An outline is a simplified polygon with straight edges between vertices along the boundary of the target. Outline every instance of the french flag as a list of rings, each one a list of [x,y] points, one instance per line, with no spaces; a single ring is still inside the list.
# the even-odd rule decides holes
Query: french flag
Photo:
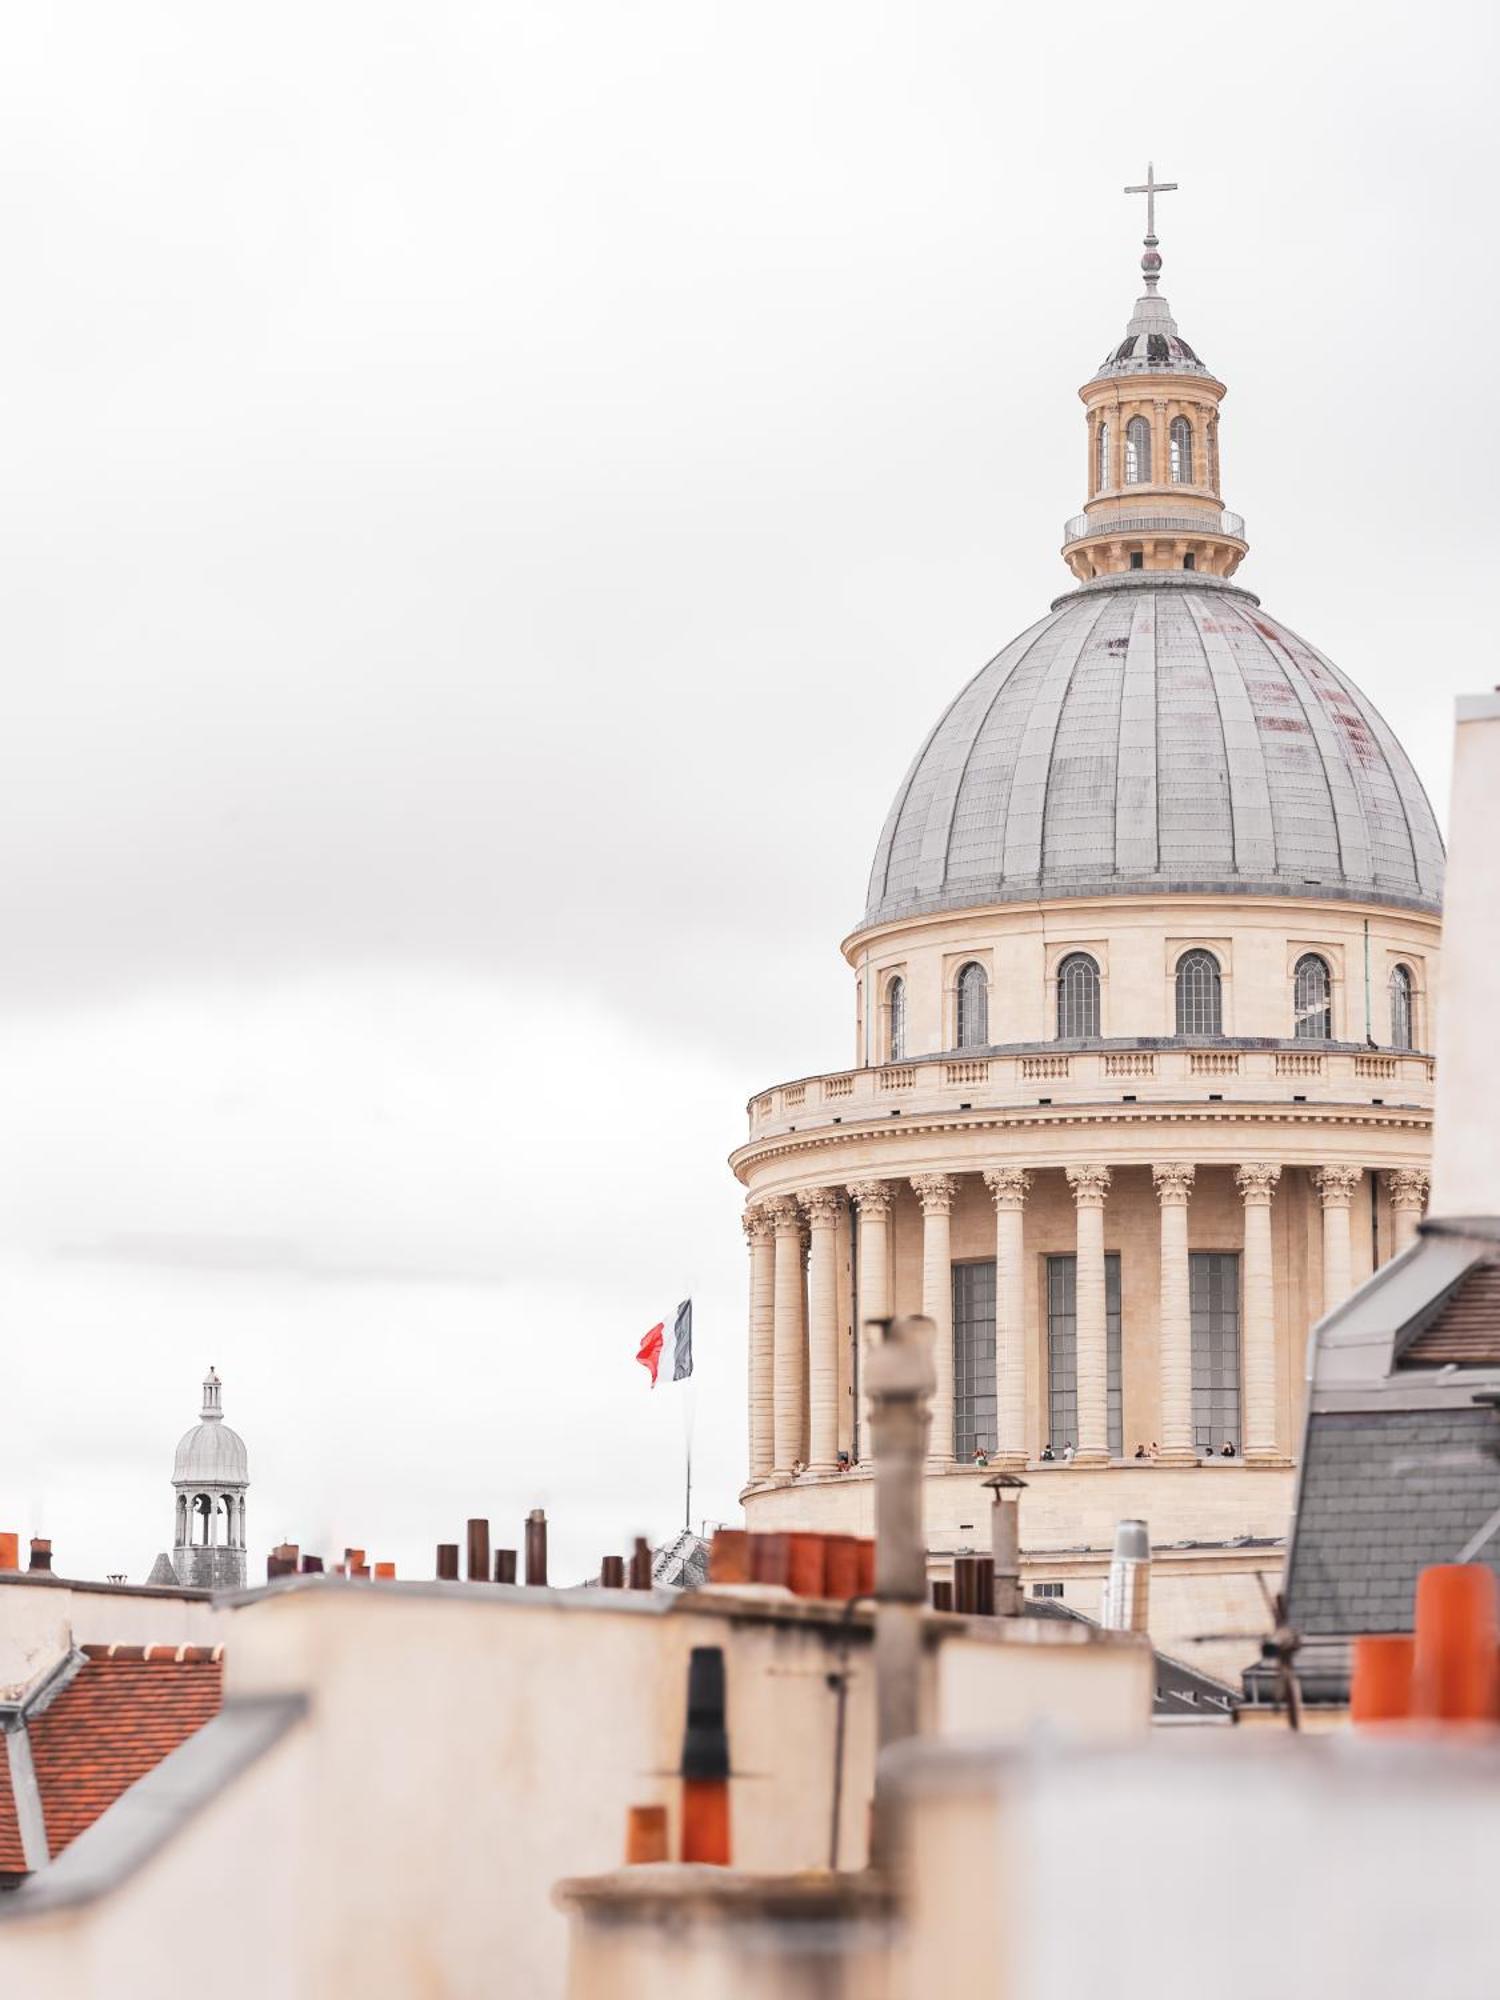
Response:
[[[679,1304],[673,1322],[673,1358],[672,1381],[678,1381],[690,1377],[693,1371],[692,1332],[692,1301],[688,1299]],[[665,1320],[654,1325],[642,1338],[635,1359],[649,1372],[652,1388],[656,1385],[665,1339]]]

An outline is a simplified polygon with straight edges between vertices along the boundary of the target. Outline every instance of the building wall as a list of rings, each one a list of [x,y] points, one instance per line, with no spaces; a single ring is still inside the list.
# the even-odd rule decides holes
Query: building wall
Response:
[[[89,1644],[217,1644],[222,1638],[221,1614],[208,1599],[145,1587],[93,1585],[59,1579],[42,1581],[27,1576],[0,1574],[0,1699],[15,1699],[73,1647]]]

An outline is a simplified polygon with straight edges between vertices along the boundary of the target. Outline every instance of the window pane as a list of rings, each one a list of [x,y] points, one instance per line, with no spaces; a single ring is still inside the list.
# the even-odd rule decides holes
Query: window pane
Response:
[[[888,1027],[887,1037],[888,1059],[896,1063],[905,1059],[905,1025],[906,1017],[904,980],[898,976],[891,979],[887,991]]]
[[[981,1048],[988,1044],[987,1003],[987,978],[982,966],[971,962],[960,971],[957,989],[957,1045],[961,1048]]]
[[[957,1264],[952,1268],[955,1378],[954,1453],[961,1464],[972,1460],[976,1448],[993,1453],[997,1442],[995,1341],[995,1265],[993,1261]]]
[[[1193,444],[1191,427],[1186,418],[1179,416],[1172,421],[1169,434],[1170,450],[1170,476],[1173,483],[1191,483],[1194,477],[1193,464]]]
[[[1049,1398],[1049,1440],[1057,1454],[1069,1443],[1077,1446],[1077,1364],[1076,1255],[1054,1255],[1047,1258],[1047,1311]],[[1122,1296],[1119,1254],[1107,1253],[1105,1261],[1107,1354],[1108,1448],[1113,1457],[1123,1457]]]
[[[1216,961],[1208,952],[1197,951],[1186,954],[1179,963],[1176,978],[1176,1022],[1178,1034],[1216,1036],[1222,1033],[1220,972]]]
[[[1307,954],[1297,962],[1294,977],[1294,1037],[1300,1039],[1327,1040],[1331,1038],[1331,1000],[1329,971],[1325,961],[1315,954]]]
[[[1391,974],[1391,1046],[1401,1051],[1413,1048],[1412,991],[1412,980],[1406,968],[1397,965]]]
[[[1063,960],[1058,973],[1058,1035],[1060,1039],[1074,1039],[1099,1035],[1099,974],[1095,962],[1085,954],[1075,954]]]
[[[1239,1258],[1236,1253],[1193,1253],[1189,1256],[1194,1441],[1198,1450],[1219,1453],[1226,1440],[1241,1450],[1240,1405]]]
[[[1150,427],[1144,418],[1138,416],[1131,419],[1127,425],[1125,436],[1125,478],[1127,483],[1148,483],[1151,477],[1151,440]]]

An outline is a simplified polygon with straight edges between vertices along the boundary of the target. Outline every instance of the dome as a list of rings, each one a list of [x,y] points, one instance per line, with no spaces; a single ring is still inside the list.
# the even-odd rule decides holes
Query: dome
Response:
[[[176,1449],[173,1480],[178,1485],[248,1484],[247,1448],[241,1437],[219,1419],[201,1421],[182,1437]]]
[[[1055,602],[1049,615],[1006,647],[957,695],[924,743],[898,793],[880,838],[870,881],[866,927],[923,913],[1033,898],[1180,891],[1352,898],[1437,911],[1444,855],[1432,809],[1409,761],[1385,721],[1328,659],[1262,611],[1255,595],[1199,572],[1141,570],[1097,578]]]

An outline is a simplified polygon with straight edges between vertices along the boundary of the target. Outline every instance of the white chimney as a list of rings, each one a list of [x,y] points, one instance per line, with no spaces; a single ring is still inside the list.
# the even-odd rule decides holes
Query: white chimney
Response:
[[[1150,1543],[1147,1523],[1138,1519],[1122,1519],[1117,1524],[1113,1554],[1104,1593],[1101,1623],[1108,1629],[1142,1632],[1149,1630]]]
[[[1500,1214],[1500,1152],[1496,1136],[1500,1107],[1495,1058],[1500,1022],[1500,706],[1500,691],[1458,699],[1436,1045],[1437,1065],[1431,1215],[1446,1220]]]

